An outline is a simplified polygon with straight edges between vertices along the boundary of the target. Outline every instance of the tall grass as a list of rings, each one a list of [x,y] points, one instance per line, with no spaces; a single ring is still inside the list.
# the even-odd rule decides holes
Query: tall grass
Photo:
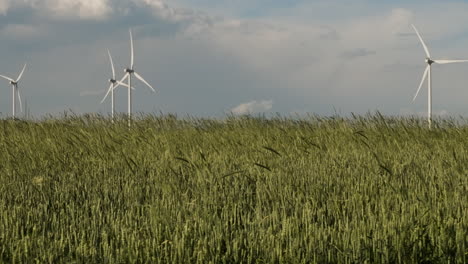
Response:
[[[453,120],[438,120],[432,130],[427,129],[424,121],[414,118],[391,118],[378,115],[348,118],[334,117],[329,118],[311,117],[299,119],[282,118],[228,117],[222,120],[186,118],[181,120],[172,115],[159,117],[141,115],[129,129],[123,116],[113,126],[108,119],[101,116],[50,118],[38,121],[0,120],[0,262],[11,263],[323,263],[468,263],[468,127]]]

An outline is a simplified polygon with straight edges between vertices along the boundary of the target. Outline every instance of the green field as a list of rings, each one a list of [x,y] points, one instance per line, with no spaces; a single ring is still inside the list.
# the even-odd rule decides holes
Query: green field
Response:
[[[468,263],[468,126],[466,121],[438,120],[431,131],[421,119],[384,117],[377,115],[348,118],[311,116],[299,119],[276,117],[227,117],[221,120],[188,118],[140,116],[129,129],[125,120],[119,119],[113,126],[107,118],[95,116],[52,118],[36,121],[0,120],[0,263],[333,263]]]

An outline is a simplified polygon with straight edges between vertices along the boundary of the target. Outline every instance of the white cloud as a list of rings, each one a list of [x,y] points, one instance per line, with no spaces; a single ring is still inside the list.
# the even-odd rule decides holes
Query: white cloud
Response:
[[[176,21],[183,19],[183,12],[180,11],[182,10],[175,9],[169,6],[162,0],[132,0],[137,6],[147,8],[151,8],[155,16],[162,18],[167,20]]]
[[[5,15],[8,10],[9,6],[10,6],[9,4],[9,0],[0,0],[0,13],[1,15]]]
[[[468,5],[450,2],[435,5],[432,0],[423,11],[401,3],[402,8],[395,8],[395,4],[379,4],[365,5],[363,0],[357,0],[359,7],[336,0],[310,1],[295,9],[291,16],[283,15],[284,9],[273,10],[276,14],[257,17],[233,16],[221,18],[194,11],[201,5],[190,0],[193,9],[175,7],[174,1],[164,0],[0,0],[0,12],[27,6],[24,12],[11,12],[11,16],[31,12],[33,16],[12,17],[12,25],[2,25],[2,45],[10,47],[8,56],[13,53],[30,55],[39,66],[33,70],[42,74],[36,77],[43,89],[55,89],[74,96],[83,87],[77,73],[86,76],[86,87],[103,87],[103,74],[109,71],[105,48],[109,47],[115,55],[115,64],[128,63],[128,33],[122,27],[135,28],[134,34],[138,67],[149,82],[161,87],[161,96],[153,98],[139,92],[135,94],[149,110],[153,105],[172,112],[216,113],[233,102],[245,102],[243,98],[256,98],[265,95],[275,99],[275,110],[286,114],[297,108],[301,112],[333,112],[334,106],[345,114],[352,111],[361,113],[376,109],[386,113],[397,113],[400,108],[411,106],[411,101],[424,69],[424,52],[409,24],[416,23],[433,54],[439,58],[462,58],[466,51],[468,17],[463,13]],[[468,65],[438,67],[434,81],[437,102],[453,114],[466,109],[462,98],[468,96],[463,73]],[[251,113],[271,110],[273,101],[251,101],[232,108],[233,113]],[[89,103],[84,109],[98,107],[91,96],[75,100],[77,105]],[[35,26],[46,30],[46,36],[34,38]],[[318,1],[322,7],[322,18],[313,17]],[[106,19],[111,22],[80,23],[80,20],[95,20]],[[65,90],[59,86],[64,80],[71,84]],[[416,109],[424,111],[423,103],[416,102]],[[60,71],[60,82],[50,78]],[[82,91],[81,96],[94,95],[94,92]],[[338,6],[340,11],[336,12],[331,6]],[[11,59],[12,63],[3,64],[22,64]],[[10,40],[5,33],[13,36]],[[26,36],[34,37],[25,41]]]
[[[54,19],[65,20],[101,20],[109,18],[112,15],[128,15],[132,6],[141,9],[150,9],[155,16],[170,21],[182,21],[193,16],[193,12],[189,9],[176,9],[167,5],[164,0],[79,0],[28,0],[20,1],[0,0],[0,14],[6,14],[9,9],[14,8],[28,7],[40,12],[44,15]]]
[[[375,75],[381,69],[376,65],[393,62],[396,56],[392,57],[395,53],[390,50],[402,44],[400,33],[409,31],[408,27],[412,17],[412,11],[400,8],[395,8],[379,14],[345,21],[332,22],[325,25],[311,21],[299,21],[284,19],[232,19],[214,20],[212,24],[196,24],[200,26],[187,35],[195,36],[204,41],[207,49],[223,50],[227,54],[234,58],[240,64],[265,82],[265,87],[270,86],[282,87],[297,95],[322,95],[327,94],[344,96],[349,94],[356,95],[356,91],[348,88],[352,87],[361,92],[376,89],[369,84],[374,78],[363,78],[362,76]],[[360,57],[359,63],[352,66],[347,64],[350,59]],[[343,90],[342,85],[347,85],[347,89]],[[266,85],[272,81],[275,85]]]
[[[76,17],[82,19],[102,19],[107,17],[111,10],[110,4],[108,0],[47,0],[44,2],[44,6],[53,16],[60,17]]]
[[[42,20],[74,21],[78,20],[91,21],[109,20],[113,18],[130,18],[136,14],[141,18],[142,14],[146,15],[149,14],[160,20],[172,23],[200,24],[205,24],[210,20],[209,16],[189,8],[175,8],[168,5],[166,0],[20,0],[0,0],[0,15],[8,15],[9,11],[16,9],[22,9],[26,10],[25,21],[31,17],[36,16]]]
[[[255,100],[253,101],[241,104],[230,110],[234,114],[240,115],[247,114],[259,113],[271,110],[273,105],[273,101],[271,100],[267,100],[257,101]]]
[[[340,57],[344,59],[349,59],[349,60],[361,57],[367,57],[365,56],[375,55],[376,53],[375,51],[366,49],[364,48],[356,48],[358,49],[349,50],[344,52],[340,54]]]
[[[0,13],[6,14],[9,9],[26,7],[34,10],[37,12],[41,13],[47,17],[55,19],[65,19],[100,20],[106,18],[111,13],[112,9],[110,2],[110,0],[28,0],[18,1],[0,0]]]

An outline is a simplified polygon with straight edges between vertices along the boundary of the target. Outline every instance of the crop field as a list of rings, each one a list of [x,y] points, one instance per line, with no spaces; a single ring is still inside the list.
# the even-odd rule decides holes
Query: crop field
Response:
[[[171,116],[138,116],[130,128],[122,116],[113,125],[107,117],[93,116],[51,118],[38,121],[0,120],[0,263],[468,263],[468,122],[443,119],[437,120],[431,130],[422,119],[386,117],[377,114],[347,118],[310,116],[303,118],[227,117],[221,120],[188,118],[183,119]]]

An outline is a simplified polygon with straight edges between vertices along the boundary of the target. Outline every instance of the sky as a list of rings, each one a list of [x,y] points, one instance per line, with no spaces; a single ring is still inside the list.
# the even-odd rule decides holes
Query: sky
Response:
[[[425,53],[410,24],[416,25],[435,59],[468,59],[468,1],[456,0],[415,0],[411,1],[393,0],[168,0],[0,0],[0,74],[16,78],[25,62],[29,64],[19,85],[24,104],[33,116],[59,115],[65,112],[110,114],[110,100],[100,103],[108,87],[111,71],[106,49],[111,51],[117,70],[117,77],[123,76],[123,70],[129,63],[129,28],[133,30],[135,49],[135,69],[158,91],[154,94],[141,83],[136,81],[133,99],[134,111],[139,113],[174,114],[181,116],[216,117],[232,114],[280,114],[284,116],[301,114],[335,115],[363,114],[378,111],[386,115],[425,115],[427,108],[427,88],[425,84],[417,99],[412,101],[425,69]],[[433,112],[439,116],[468,116],[468,63],[464,64],[433,65]],[[11,116],[11,88],[7,81],[0,80],[0,118]],[[127,112],[127,92],[122,86],[115,90],[117,112]]]

